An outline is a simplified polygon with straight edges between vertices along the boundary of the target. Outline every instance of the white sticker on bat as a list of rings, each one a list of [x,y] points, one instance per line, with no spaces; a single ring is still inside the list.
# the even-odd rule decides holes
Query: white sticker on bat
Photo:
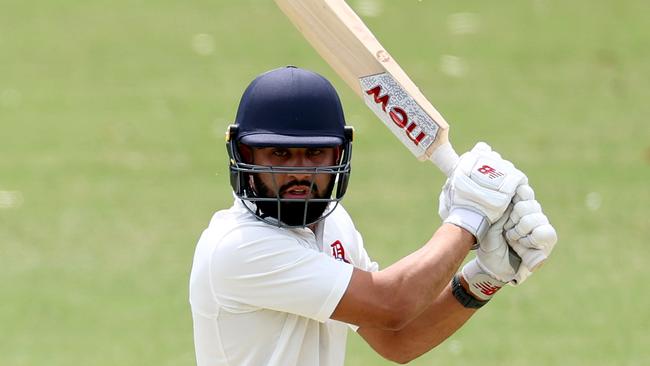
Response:
[[[400,85],[387,73],[380,74],[363,77],[359,79],[363,96],[366,103],[385,124],[409,149],[416,157],[421,158],[425,156],[427,150],[435,140],[439,127],[435,122]]]

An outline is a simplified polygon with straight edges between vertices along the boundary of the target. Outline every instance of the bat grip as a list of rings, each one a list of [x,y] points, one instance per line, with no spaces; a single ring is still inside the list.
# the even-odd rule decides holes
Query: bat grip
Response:
[[[447,141],[437,147],[432,153],[429,159],[435,165],[448,177],[450,176],[454,169],[459,159],[459,156],[449,142]]]

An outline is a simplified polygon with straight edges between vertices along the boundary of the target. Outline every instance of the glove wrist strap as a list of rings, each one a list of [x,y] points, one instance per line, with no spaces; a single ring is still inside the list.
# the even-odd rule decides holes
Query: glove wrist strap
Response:
[[[467,208],[459,207],[452,207],[448,217],[443,221],[446,223],[450,223],[466,230],[475,236],[478,243],[485,235],[489,227],[489,222],[485,216],[478,212]],[[479,246],[477,245],[471,249],[475,249]]]
[[[493,297],[493,295],[503,287],[505,283],[494,278],[483,270],[476,259],[474,259],[466,264],[461,271],[463,277],[468,285],[468,292],[474,297],[479,300],[487,302]]]

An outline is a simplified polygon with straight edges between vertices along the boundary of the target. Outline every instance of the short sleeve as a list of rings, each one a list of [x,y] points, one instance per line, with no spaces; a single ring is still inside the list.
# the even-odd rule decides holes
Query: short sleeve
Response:
[[[355,232],[356,236],[356,240],[358,247],[358,262],[357,267],[364,270],[368,272],[376,272],[379,270],[379,266],[377,262],[372,261],[372,260],[365,249],[363,242],[362,236],[359,232]]]
[[[214,249],[211,256],[210,271],[211,284],[216,300],[222,304],[236,307],[239,304],[291,313],[310,318],[323,322],[330,317],[346,290],[352,274],[353,267],[346,263],[335,260],[317,251],[302,246],[295,240],[270,230],[254,236],[244,234],[241,230],[226,235]]]

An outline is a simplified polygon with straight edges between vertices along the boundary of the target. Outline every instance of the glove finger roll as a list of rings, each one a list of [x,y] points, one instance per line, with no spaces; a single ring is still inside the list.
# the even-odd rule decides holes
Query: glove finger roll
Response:
[[[516,193],[513,199],[513,203],[518,203],[520,201],[534,200],[535,198],[535,194],[533,189],[527,184],[522,184],[517,188]]]
[[[545,224],[549,224],[548,218],[543,213],[539,212],[537,213],[533,213],[522,217],[512,230],[516,231],[519,237],[522,237],[530,234],[535,228]]]
[[[537,246],[541,247],[552,248],[557,241],[557,234],[554,228],[550,224],[546,224],[538,227],[534,229],[532,233],[529,235],[531,243]]]
[[[505,193],[512,197],[514,197],[515,192],[518,186],[527,181],[527,178],[524,173],[519,170],[515,168],[510,168],[508,173],[504,180],[499,189],[500,191]]]
[[[535,200],[527,200],[525,201],[521,201],[515,204],[512,212],[510,217],[512,221],[516,224],[520,222],[521,218],[530,214],[537,213],[541,213],[542,211],[541,205]]]

